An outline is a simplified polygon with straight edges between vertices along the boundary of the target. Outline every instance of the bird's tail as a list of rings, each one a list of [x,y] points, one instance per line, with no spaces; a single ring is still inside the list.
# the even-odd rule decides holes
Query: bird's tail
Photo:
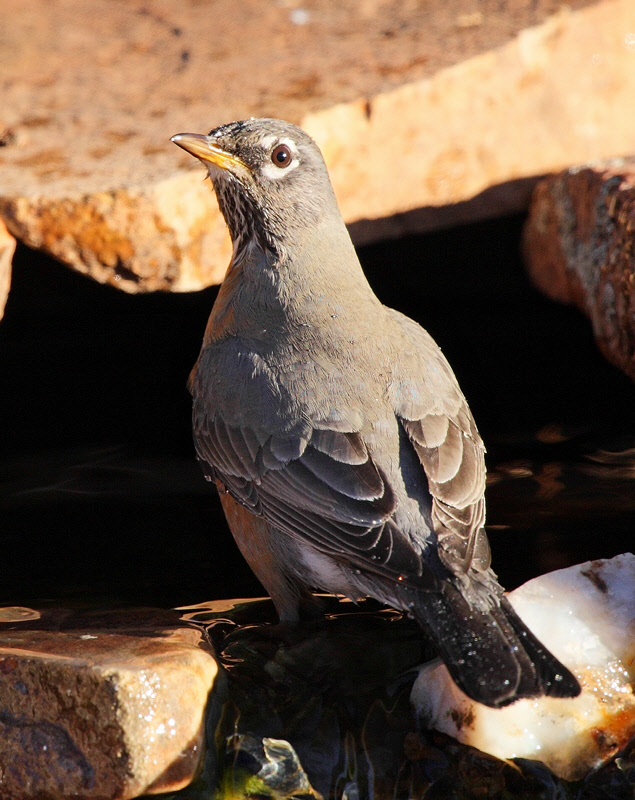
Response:
[[[530,698],[545,695],[556,697],[576,697],[580,692],[578,681],[541,643],[523,622],[502,593],[493,596],[488,592],[492,603],[470,604],[459,588],[447,581],[438,593],[414,591],[420,595],[419,601],[408,602],[409,609],[417,621],[434,642],[453,679],[467,696],[487,706],[498,708],[509,704],[520,698]],[[476,605],[482,605],[486,610],[478,609]]]

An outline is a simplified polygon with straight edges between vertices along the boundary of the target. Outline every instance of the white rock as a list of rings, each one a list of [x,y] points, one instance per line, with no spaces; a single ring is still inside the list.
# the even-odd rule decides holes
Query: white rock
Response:
[[[423,667],[413,687],[411,699],[424,724],[453,736],[460,741],[503,759],[516,757],[540,760],[562,779],[578,780],[619,752],[635,733],[635,555],[627,553],[608,560],[589,562],[533,579],[509,594],[509,599],[518,613],[537,636],[578,678],[582,686],[582,694],[576,699],[541,698],[521,701],[500,710],[488,708],[469,699],[453,683],[445,666],[436,662]]]

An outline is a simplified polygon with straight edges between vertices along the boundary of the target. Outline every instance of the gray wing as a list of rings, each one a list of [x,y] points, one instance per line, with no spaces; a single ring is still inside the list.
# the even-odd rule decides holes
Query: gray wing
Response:
[[[484,495],[486,472],[484,456],[485,449],[468,406],[449,364],[432,338],[414,321],[396,312],[391,312],[412,346],[404,350],[392,388],[392,403],[425,471],[432,500],[432,521],[439,546],[439,555],[446,566],[457,575],[471,567],[480,571],[488,569],[490,562],[490,550],[484,529],[485,517]]]
[[[304,540],[322,552],[396,579],[400,575],[421,576],[424,569],[421,554],[425,547],[422,519],[421,542],[413,531],[401,532],[395,522],[396,500],[379,456],[375,459],[362,435],[363,417],[342,394],[334,412],[328,401],[316,417],[297,405],[279,414],[286,400],[279,383],[269,378],[267,364],[251,355],[249,362],[240,352],[228,351],[224,361],[204,360],[191,385],[194,397],[193,424],[197,453],[209,475],[219,479],[238,502],[292,536]],[[485,569],[489,563],[489,548],[482,528],[484,521],[484,448],[453,373],[433,340],[416,322],[386,308],[396,325],[386,327],[387,335],[396,337],[388,351],[398,355],[391,362],[392,377],[387,384],[387,397],[423,467],[432,499],[432,524],[438,540],[441,559],[452,572],[460,573],[470,565]],[[231,396],[223,377],[242,357],[249,380],[240,381],[240,396]]]
[[[420,575],[422,570],[420,555],[408,538],[399,531],[391,519],[396,507],[396,501],[386,477],[371,457],[359,432],[344,432],[327,427],[314,427],[307,437],[277,434],[269,437],[245,426],[227,425],[218,413],[211,415],[195,397],[193,420],[197,454],[209,476],[218,479],[239,503],[293,537],[305,541],[322,553],[396,579],[401,574]]]

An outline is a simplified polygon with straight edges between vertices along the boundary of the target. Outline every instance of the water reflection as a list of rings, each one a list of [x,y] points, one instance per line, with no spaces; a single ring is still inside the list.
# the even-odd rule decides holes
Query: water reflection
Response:
[[[432,800],[487,797],[505,800],[542,798],[590,800],[597,797],[631,800],[635,776],[635,742],[621,757],[586,780],[573,784],[561,781],[536,761],[503,762],[438,733],[418,730],[408,699],[416,665],[432,657],[415,623],[368,600],[357,607],[325,596],[326,622],[300,628],[276,625],[273,607],[269,600],[204,605],[184,611],[185,619],[206,629],[224,667],[223,703],[212,711],[208,728],[208,754],[203,774],[196,784],[172,796],[176,800],[247,800],[251,798],[322,798],[326,800]]]
[[[491,442],[488,481],[488,528],[495,555],[494,566],[501,574],[503,585],[509,590],[535,575],[597,558],[608,558],[634,548],[633,524],[635,520],[635,435],[609,437],[603,433],[569,432],[559,427],[551,426],[530,436]]]
[[[220,616],[207,628],[227,674],[229,700],[223,712],[221,741],[226,742],[224,788],[233,787],[227,797],[242,796],[235,791],[253,785],[252,778],[265,772],[266,761],[257,759],[253,740],[275,739],[287,741],[304,769],[313,791],[324,797],[372,797],[386,784],[395,785],[402,765],[398,756],[405,734],[415,730],[408,698],[414,675],[409,670],[431,656],[416,625],[395,612],[381,609],[369,601],[356,611],[351,603],[338,604],[333,598],[325,597],[327,616],[324,623],[299,628],[272,624],[235,624],[251,613],[256,620],[266,614],[274,622],[274,611],[269,601],[247,604],[228,616]],[[259,769],[250,777],[245,771],[248,763]],[[199,622],[206,620],[204,610],[193,616]],[[274,796],[281,796],[273,784],[267,783]],[[269,776],[279,778],[278,772],[269,770]]]

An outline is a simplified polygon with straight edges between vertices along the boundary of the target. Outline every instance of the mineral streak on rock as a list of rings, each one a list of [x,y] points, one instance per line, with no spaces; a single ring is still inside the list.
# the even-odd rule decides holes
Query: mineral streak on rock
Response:
[[[28,613],[28,609],[9,608],[0,614],[0,796],[5,800],[67,797],[124,800],[146,793],[157,793],[180,789],[194,779],[202,752],[204,710],[218,670],[214,658],[207,652],[198,630],[182,626],[174,614],[144,611],[106,614],[101,618],[48,611]]]
[[[590,318],[598,345],[606,357],[635,380],[635,158],[573,168],[548,178],[537,186],[532,199],[530,214],[524,233],[524,250],[529,274],[536,285],[549,296],[558,301],[574,304]]]

